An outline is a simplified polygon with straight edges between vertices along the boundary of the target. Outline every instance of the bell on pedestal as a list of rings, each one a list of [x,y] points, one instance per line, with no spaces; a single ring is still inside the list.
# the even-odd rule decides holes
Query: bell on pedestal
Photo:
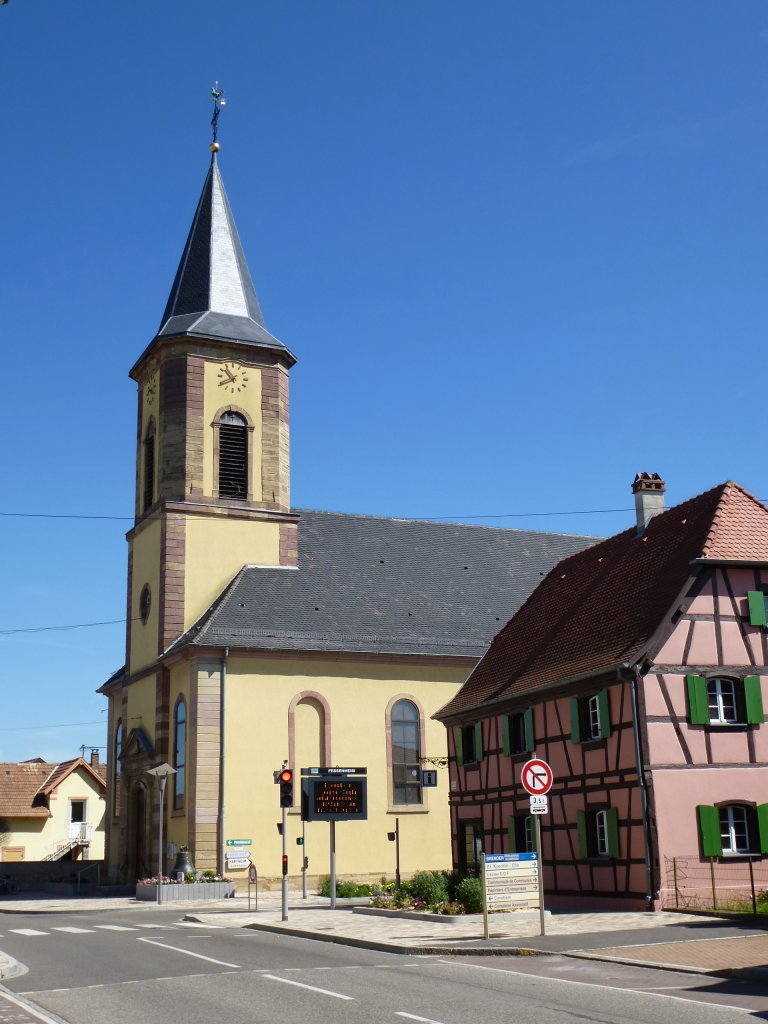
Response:
[[[175,876],[179,873],[186,875],[187,873],[195,871],[193,861],[189,850],[187,846],[181,846],[177,852],[176,858],[171,871],[171,875]]]

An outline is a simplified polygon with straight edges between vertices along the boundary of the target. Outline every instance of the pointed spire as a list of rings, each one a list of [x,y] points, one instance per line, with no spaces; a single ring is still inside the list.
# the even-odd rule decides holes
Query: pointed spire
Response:
[[[286,347],[266,330],[258,301],[218,166],[214,149],[211,163],[166,307],[157,337],[190,336],[227,340],[287,352]]]

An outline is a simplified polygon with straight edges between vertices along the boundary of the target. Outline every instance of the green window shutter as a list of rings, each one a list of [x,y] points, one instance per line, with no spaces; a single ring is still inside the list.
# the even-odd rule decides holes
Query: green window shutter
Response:
[[[707,681],[703,676],[695,675],[686,675],[686,681],[688,701],[689,718],[690,724],[704,725],[708,724],[710,719],[708,706]]]
[[[608,856],[612,858],[618,858],[620,854],[617,813],[616,808],[610,808],[606,810],[606,820],[608,848]]]
[[[768,804],[757,805],[756,812],[759,835],[759,846],[761,854],[768,854]]]
[[[509,815],[508,818],[507,834],[508,838],[508,853],[517,853],[516,832],[516,820],[514,815]]]
[[[511,755],[510,726],[510,715],[503,715],[502,718],[503,746],[503,755]],[[515,852],[514,850],[510,852]]]
[[[574,743],[581,743],[580,713],[580,703],[578,698],[575,697],[571,699],[571,738]]]
[[[718,809],[714,806],[706,805],[697,806],[703,855],[707,857],[722,856],[723,852],[720,830],[720,822]]]
[[[600,739],[608,738],[611,734],[610,701],[608,688],[599,692],[598,696],[600,723]]]
[[[533,716],[533,709],[529,708],[524,713],[524,722],[525,748],[526,752],[533,752],[535,748],[535,742]]]
[[[463,749],[462,730],[461,726],[454,726],[454,738],[456,762],[458,766],[464,765]]]
[[[478,762],[482,761],[484,756],[482,737],[482,722],[477,722],[474,727],[475,735],[475,760]]]
[[[749,617],[750,623],[755,626],[761,626],[765,627],[767,625],[765,596],[762,591],[751,591],[747,593]]]
[[[747,722],[751,724],[762,724],[764,721],[764,715],[761,688],[761,681],[759,676],[747,676],[743,679]]]
[[[579,856],[582,859],[587,859],[588,855],[587,824],[585,811],[578,811],[576,818],[578,840]]]

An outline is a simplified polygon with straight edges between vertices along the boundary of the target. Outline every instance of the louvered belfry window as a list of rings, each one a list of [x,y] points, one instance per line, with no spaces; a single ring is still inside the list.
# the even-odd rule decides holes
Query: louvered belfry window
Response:
[[[155,429],[154,422],[151,420],[145,435],[144,446],[144,464],[143,497],[143,506],[142,511],[146,512],[153,504],[154,494],[155,450]]]
[[[219,496],[246,500],[248,492],[248,468],[247,464],[248,446],[248,428],[244,417],[235,412],[226,412],[221,416],[219,430],[219,475]]]

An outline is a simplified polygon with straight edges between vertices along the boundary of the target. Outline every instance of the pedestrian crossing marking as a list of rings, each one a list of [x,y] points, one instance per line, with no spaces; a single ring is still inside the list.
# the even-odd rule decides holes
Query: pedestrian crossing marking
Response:
[[[89,929],[72,926],[61,926],[52,928],[56,931],[74,934],[78,934],[93,933],[93,929]]]
[[[96,925],[95,928],[103,930],[108,930],[121,932],[138,930],[133,926],[125,926],[119,925],[109,924],[107,925]]]
[[[27,936],[44,936],[50,933],[33,929],[21,928],[23,929],[10,929],[9,931],[13,933],[22,935]]]
[[[164,924],[155,924],[139,923],[136,927],[140,928],[157,930],[158,929],[175,930],[175,926],[168,925]]]

